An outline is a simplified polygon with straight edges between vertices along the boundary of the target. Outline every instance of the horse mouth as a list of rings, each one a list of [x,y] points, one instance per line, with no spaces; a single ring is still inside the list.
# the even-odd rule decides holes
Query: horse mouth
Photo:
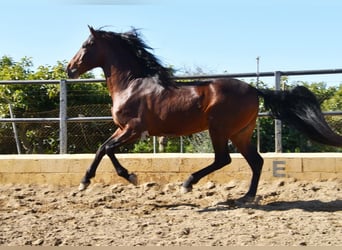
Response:
[[[78,69],[76,68],[67,68],[67,74],[69,78],[74,79],[79,77]]]

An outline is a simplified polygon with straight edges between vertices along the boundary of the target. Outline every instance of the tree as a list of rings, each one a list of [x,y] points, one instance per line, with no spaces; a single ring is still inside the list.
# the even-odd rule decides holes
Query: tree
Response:
[[[58,117],[59,103],[59,84],[12,84],[10,85],[0,85],[0,96],[1,102],[6,104],[0,106],[0,117],[9,117],[9,104],[11,104],[16,117]],[[41,80],[64,79],[67,77],[65,72],[66,62],[59,62],[54,66],[39,66],[35,72],[33,69],[33,64],[30,58],[23,57],[19,62],[15,62],[11,57],[3,56],[0,60],[0,80]],[[39,124],[31,123],[19,123],[17,126],[21,144],[26,153],[54,153],[58,152],[58,124],[54,123]],[[93,83],[84,83],[82,84],[72,84],[68,85],[68,99],[70,109],[70,115],[77,105],[92,104],[101,105],[105,105],[105,108],[99,108],[107,111],[105,115],[109,115],[109,109],[110,99],[105,84]],[[12,125],[8,123],[1,124],[0,131],[0,153],[16,153],[15,143],[9,144],[8,142],[13,140]],[[80,138],[85,137],[78,135],[85,129],[89,129],[88,133],[92,136],[100,136],[102,140],[110,135],[111,132],[105,135],[97,127],[91,124],[70,124],[68,126],[73,133],[69,133],[69,137]],[[93,106],[87,111],[79,107],[76,112],[89,116],[95,116],[102,113],[93,109]],[[78,152],[80,147],[84,148],[87,143],[79,142],[79,146],[71,145],[73,152]],[[89,143],[92,153],[98,147],[98,143],[93,144]],[[83,74],[81,78],[94,78],[92,73]]]
[[[12,84],[10,85],[0,85],[0,117],[9,117],[9,104],[11,104],[16,117],[58,117],[59,111],[59,84]],[[68,117],[83,116],[110,116],[110,110],[111,100],[105,83],[82,83],[78,84],[68,84]],[[117,129],[112,122],[79,122],[68,123],[68,153],[92,153]],[[17,62],[10,57],[4,55],[0,60],[0,80],[48,80],[63,79],[67,77],[65,72],[66,62],[58,62],[53,66],[39,66],[34,71],[32,59],[25,57]],[[21,123],[17,125],[22,147],[26,153],[57,153],[59,149],[58,123]],[[331,111],[342,110],[342,85],[329,87],[323,82],[314,83],[304,82],[297,82],[289,83],[288,78],[282,77],[282,84],[287,90],[295,85],[303,85],[309,88],[317,96],[323,111]],[[283,123],[282,128],[283,152],[309,152],[342,151],[341,149],[318,144],[309,141],[307,137]],[[211,140],[207,132],[183,137],[183,152],[212,152]],[[259,118],[260,130],[261,152],[274,152],[274,120],[270,118]],[[17,153],[13,137],[12,127],[11,123],[0,123],[0,153]],[[151,137],[146,140],[141,140],[137,144],[120,147],[117,152],[153,152],[153,141]],[[342,116],[329,116],[325,117],[334,131],[342,134]],[[165,148],[165,152],[180,152],[180,138],[169,138]],[[198,67],[193,71],[187,69],[187,74],[199,75],[205,72]],[[260,98],[260,112],[267,112],[264,107],[262,98]],[[85,79],[94,77],[91,72],[80,76]],[[264,82],[260,81],[257,88],[268,88]],[[233,145],[229,144],[230,152],[237,152]],[[256,146],[256,129],[252,139]],[[251,81],[251,85],[255,86],[256,82]]]

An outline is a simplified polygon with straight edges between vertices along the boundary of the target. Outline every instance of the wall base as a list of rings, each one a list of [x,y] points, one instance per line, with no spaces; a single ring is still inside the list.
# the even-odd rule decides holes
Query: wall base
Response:
[[[92,161],[94,156],[93,154],[77,154],[71,155],[68,154],[64,155],[0,155],[0,183],[5,184],[43,184],[64,185],[71,186],[78,185],[86,170]],[[266,153],[262,155],[264,159],[264,165],[261,178],[263,181],[274,180],[281,178],[293,178],[298,180],[319,181],[334,179],[342,179],[342,153]],[[182,182],[192,173],[210,164],[213,159],[213,154],[117,154],[117,158],[123,166],[127,168],[129,172],[134,172],[138,177],[139,183],[152,182],[163,184],[175,182]],[[202,179],[201,182],[204,183],[210,180],[217,183],[227,183],[231,180],[249,180],[251,177],[251,171],[245,159],[239,154],[231,154],[232,163]],[[122,183],[128,183],[117,175],[108,157],[104,157],[98,168],[97,174],[93,181],[107,184]]]

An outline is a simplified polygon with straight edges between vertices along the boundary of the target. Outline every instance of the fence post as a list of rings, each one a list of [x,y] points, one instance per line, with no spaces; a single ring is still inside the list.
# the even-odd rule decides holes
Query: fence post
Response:
[[[155,136],[153,136],[153,153],[156,154],[157,152],[157,137]]]
[[[60,150],[60,154],[66,154],[67,152],[67,85],[66,80],[62,79],[60,82],[60,105],[59,120],[60,118],[59,127],[59,137],[60,143],[59,141]]]
[[[12,127],[15,139],[17,150],[18,154],[21,154],[20,142],[15,122],[12,122]],[[10,116],[12,119],[16,117],[14,115],[13,112],[12,105],[9,101],[9,108]]]
[[[282,151],[282,125],[280,120],[276,119],[275,120],[275,152],[277,153],[281,153]],[[281,78],[281,72],[279,71],[277,71],[273,74],[275,74],[275,90],[279,91],[280,90],[281,90],[280,86]]]

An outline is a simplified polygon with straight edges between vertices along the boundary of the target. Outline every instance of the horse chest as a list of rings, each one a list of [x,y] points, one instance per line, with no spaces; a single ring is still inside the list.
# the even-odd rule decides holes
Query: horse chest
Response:
[[[162,87],[156,84],[151,83],[151,81],[146,81],[143,85],[140,81],[136,81],[131,84],[125,89],[119,92],[114,94],[112,98],[113,100],[112,115],[114,120],[118,125],[123,126],[132,118],[138,118],[143,114],[139,114],[141,105],[145,102],[148,96],[154,96],[159,95],[162,90]]]
[[[141,104],[142,97],[140,93],[135,90],[137,89],[131,88],[126,89],[126,90],[116,94],[113,97],[112,115],[115,123],[122,127],[126,125],[128,121],[139,116],[138,112],[140,104]]]
[[[127,95],[118,95],[120,96],[116,96],[113,98],[112,115],[114,120],[117,124],[124,125],[127,121],[127,116],[130,104],[130,97]]]

